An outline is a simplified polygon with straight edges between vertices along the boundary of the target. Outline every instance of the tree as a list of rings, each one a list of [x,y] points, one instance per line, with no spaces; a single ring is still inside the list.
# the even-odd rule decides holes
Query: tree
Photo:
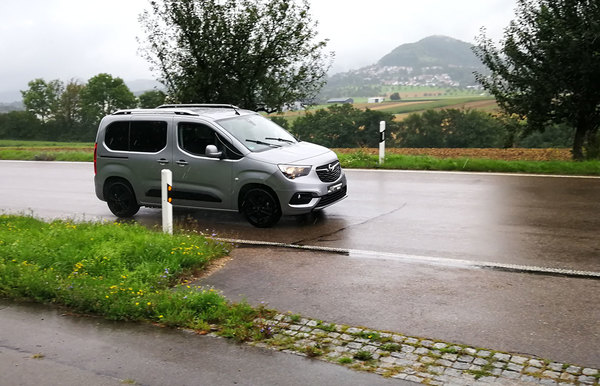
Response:
[[[331,64],[330,56],[324,53],[326,41],[314,42],[317,32],[309,13],[310,8],[307,0],[301,0],[301,4],[288,0],[166,0],[150,2],[152,10],[144,12],[139,18],[145,30],[147,42],[142,51],[147,59],[160,74],[161,82],[167,86],[169,96],[177,102],[186,103],[231,103],[247,109],[277,111],[287,104],[301,100],[312,99],[324,84],[326,73]]]
[[[390,100],[394,101],[398,101],[401,100],[401,97],[399,93],[397,92],[394,93],[390,95]]]
[[[600,122],[600,28],[600,3],[596,0],[517,0],[516,18],[506,29],[498,49],[482,30],[475,52],[490,71],[490,75],[478,73],[476,77],[483,87],[495,96],[502,109],[508,114],[516,114],[526,119],[529,131],[543,131],[546,126],[564,123],[566,127],[574,130],[572,154],[576,161],[584,158],[584,145],[588,157],[599,156],[598,129]]]
[[[399,143],[401,147],[428,148],[440,148],[445,147],[444,128],[442,124],[443,120],[443,116],[441,112],[433,110],[427,110],[421,114],[411,114],[401,122],[401,128],[399,134]]]
[[[398,133],[398,144],[402,147],[445,148],[478,148],[501,147],[507,142],[508,131],[502,121],[487,113],[475,110],[447,109],[440,110],[427,110],[421,114],[411,114],[402,121]]]
[[[82,111],[87,122],[96,125],[103,116],[110,114],[119,109],[136,107],[138,101],[121,78],[114,78],[110,75],[105,73],[101,73],[89,79],[88,83],[81,91],[81,99]]]
[[[368,109],[364,111],[353,107],[349,104],[335,104],[325,109],[321,109],[314,112],[308,112],[294,121],[292,132],[300,138],[328,147],[377,147],[380,139],[379,126],[381,121],[386,121],[386,130],[392,137],[397,125],[393,120],[394,116],[388,113]]]
[[[166,98],[166,94],[159,90],[153,90],[151,91],[147,91],[138,96],[140,107],[143,108],[154,108],[160,105],[164,104]]]
[[[7,139],[35,139],[39,138],[41,122],[39,120],[31,111],[12,111],[11,112],[0,114],[0,138]]]
[[[59,99],[59,108],[57,116],[59,121],[69,127],[73,127],[77,123],[81,121],[81,93],[85,86],[72,79],[65,87]]]
[[[21,92],[26,110],[34,114],[44,123],[53,118],[58,111],[60,102],[59,103],[60,95],[64,88],[63,82],[56,80],[48,82],[40,78],[32,80],[28,83],[29,89]]]

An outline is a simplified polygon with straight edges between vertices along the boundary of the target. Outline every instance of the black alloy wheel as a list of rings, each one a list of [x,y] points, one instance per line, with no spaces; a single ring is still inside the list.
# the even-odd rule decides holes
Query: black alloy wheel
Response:
[[[131,217],[139,211],[140,207],[137,202],[134,191],[127,182],[120,180],[115,180],[109,182],[105,189],[105,198],[111,212],[118,217],[126,218]]]
[[[281,210],[278,202],[276,198],[273,194],[266,190],[261,188],[253,188],[245,193],[242,204],[242,212],[250,223],[255,226],[261,228],[271,227],[278,222],[281,216]]]

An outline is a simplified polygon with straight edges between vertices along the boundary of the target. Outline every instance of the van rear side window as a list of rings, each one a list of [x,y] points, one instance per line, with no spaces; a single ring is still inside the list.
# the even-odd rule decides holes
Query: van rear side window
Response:
[[[129,151],[129,121],[118,121],[109,125],[106,130],[105,139],[105,143],[108,148],[112,150],[121,151]]]
[[[167,122],[163,121],[118,121],[109,125],[106,130],[105,139],[106,146],[111,150],[155,153],[166,147],[167,141]]]

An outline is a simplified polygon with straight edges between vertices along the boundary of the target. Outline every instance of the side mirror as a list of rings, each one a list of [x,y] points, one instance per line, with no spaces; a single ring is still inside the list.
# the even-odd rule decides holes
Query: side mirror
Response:
[[[218,151],[217,147],[214,145],[207,145],[205,151],[205,155],[210,158],[221,158],[222,154],[222,152],[220,151]]]

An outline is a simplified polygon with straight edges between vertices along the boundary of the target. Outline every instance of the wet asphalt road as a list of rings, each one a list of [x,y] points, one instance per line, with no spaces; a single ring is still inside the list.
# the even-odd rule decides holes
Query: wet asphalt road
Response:
[[[284,218],[272,229],[258,229],[251,226],[238,213],[185,210],[175,210],[176,221],[208,233],[217,233],[220,237],[348,248],[359,250],[425,256],[596,271],[600,271],[600,178],[530,177],[465,173],[447,173],[351,171],[347,172],[349,180],[349,197],[317,214]],[[0,161],[0,179],[11,182],[0,185],[0,209],[12,212],[33,213],[44,218],[71,217],[82,219],[115,219],[104,202],[97,200],[94,193],[92,165],[87,163],[25,162]],[[160,210],[142,208],[135,219],[148,225],[159,225],[161,220]]]
[[[288,354],[232,343],[224,339],[197,335],[191,333],[136,323],[113,322],[93,317],[80,317],[64,314],[62,310],[46,306],[17,304],[0,300],[0,385],[45,386],[85,385],[92,386],[124,385],[123,384],[188,386],[264,385],[299,386],[316,385],[409,385],[405,381],[386,379],[369,373],[358,373],[341,366]]]
[[[235,213],[175,210],[180,223],[198,230],[223,237],[348,248],[368,252],[345,255],[297,251],[279,248],[240,248],[234,252],[232,261],[220,271],[201,281],[224,291],[225,295],[233,299],[245,297],[252,302],[265,301],[281,311],[291,311],[332,322],[360,325],[495,349],[533,354],[554,360],[598,367],[600,362],[600,280],[504,272],[452,265],[454,259],[582,270],[600,272],[600,179],[537,177],[449,173],[348,171],[349,198],[316,215],[283,219],[274,229],[256,230]],[[113,219],[105,204],[94,198],[91,164],[30,163],[0,162],[0,179],[13,183],[0,186],[0,208],[13,212],[31,212],[40,217],[71,217],[90,219]],[[159,224],[161,211],[143,208],[135,219],[147,225]],[[432,264],[418,257],[436,257],[445,259],[443,263]],[[402,259],[401,255],[415,257],[411,260]]]

